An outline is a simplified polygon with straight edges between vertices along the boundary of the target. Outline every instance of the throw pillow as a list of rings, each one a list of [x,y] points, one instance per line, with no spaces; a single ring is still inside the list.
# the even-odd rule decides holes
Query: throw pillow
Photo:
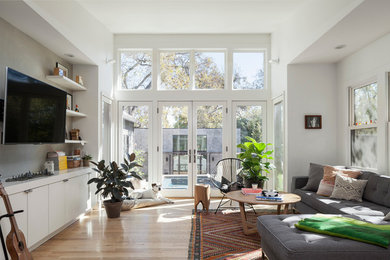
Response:
[[[317,191],[324,174],[324,166],[322,165],[317,164],[313,163],[310,163],[309,174],[308,182],[307,183],[302,189],[303,190],[312,191],[316,192]]]
[[[386,221],[390,221],[390,212],[385,216],[384,220]]]
[[[339,174],[336,175],[336,176],[334,189],[330,197],[331,198],[348,200],[352,200],[360,202],[362,202],[362,198],[364,190],[365,187],[368,181],[366,180],[359,180],[352,178],[343,176]]]
[[[350,177],[356,179],[361,173],[362,172],[357,170],[343,169],[338,169],[334,167],[330,166],[324,166],[324,171],[323,180],[328,182],[335,183],[336,175],[339,174],[340,174],[346,177]]]
[[[329,181],[321,180],[317,193],[318,195],[325,196],[329,197],[332,193],[334,189],[334,183],[330,182]]]

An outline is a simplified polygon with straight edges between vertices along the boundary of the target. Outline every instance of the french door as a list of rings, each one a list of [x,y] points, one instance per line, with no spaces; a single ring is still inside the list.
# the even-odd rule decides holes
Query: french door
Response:
[[[144,166],[136,170],[150,186],[154,182],[162,184],[162,191],[164,196],[175,197],[192,197],[194,184],[203,183],[208,184],[217,162],[222,158],[235,157],[239,151],[237,144],[246,141],[245,137],[249,136],[259,141],[266,142],[266,102],[231,102],[221,101],[209,102],[193,101],[195,102],[119,102],[119,131],[118,160],[122,162],[126,153],[135,153],[137,162]],[[219,190],[212,188],[212,196],[220,196]]]
[[[165,196],[185,197],[192,197],[194,185],[199,183],[210,184],[209,177],[218,161],[227,155],[229,149],[228,147],[226,125],[227,116],[226,102],[159,102],[158,107],[158,122],[160,130],[159,135],[160,143],[158,149],[160,159],[159,172],[159,180],[162,184],[163,192]],[[212,189],[212,195],[216,195],[219,193],[214,189]]]

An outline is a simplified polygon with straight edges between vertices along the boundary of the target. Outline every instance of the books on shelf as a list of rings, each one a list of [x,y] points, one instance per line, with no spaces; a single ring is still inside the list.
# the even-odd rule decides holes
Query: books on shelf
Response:
[[[262,189],[245,188],[244,188],[241,189],[242,194],[247,195],[261,195],[262,191]]]
[[[257,195],[256,198],[256,200],[265,201],[272,201],[279,202],[283,201],[283,197],[282,196],[274,197],[268,197],[260,195]]]

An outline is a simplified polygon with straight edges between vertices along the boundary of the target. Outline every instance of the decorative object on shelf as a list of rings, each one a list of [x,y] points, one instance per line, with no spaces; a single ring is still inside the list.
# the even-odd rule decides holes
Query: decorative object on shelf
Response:
[[[81,149],[78,148],[73,151],[73,155],[81,155]]]
[[[273,145],[271,144],[259,143],[254,139],[250,137],[245,138],[251,142],[245,142],[236,146],[242,150],[237,157],[242,160],[242,169],[240,175],[243,179],[245,188],[251,188],[253,183],[258,184],[259,189],[262,189],[264,185],[264,181],[268,180],[268,177],[263,174],[265,173],[269,173],[275,166],[268,161],[273,159],[272,154],[274,150],[267,150],[267,146]]]
[[[79,109],[78,105],[76,104],[75,108],[75,112],[80,112]]]
[[[305,129],[322,129],[322,116],[320,115],[305,115]]]
[[[73,96],[71,94],[67,93],[66,105],[66,109],[71,110],[73,109]]]
[[[89,167],[90,165],[90,160],[92,160],[92,156],[88,154],[87,154],[82,157],[83,161],[83,166],[85,167]]]
[[[50,173],[54,173],[54,163],[53,161],[49,161],[49,160],[45,162],[44,165],[44,171],[46,171]]]
[[[54,70],[54,75],[69,77],[69,73],[67,68],[63,65],[58,62],[56,62],[56,66]]]
[[[76,80],[75,81],[79,84],[83,86],[84,85],[83,81],[82,76],[78,75],[76,75]]]
[[[55,174],[53,173],[52,173],[45,169],[46,170],[35,172],[33,172],[29,171],[23,174],[16,175],[6,179],[5,181],[7,182],[24,181],[40,177],[51,176]]]
[[[78,134],[80,134],[80,130],[78,129],[72,129],[70,132],[71,141],[72,140],[79,140],[80,135]]]
[[[54,169],[57,170],[63,170],[67,169],[67,158],[64,151],[56,151],[54,152],[48,152],[47,155],[47,160],[53,161],[54,163]]]
[[[76,168],[81,166],[81,157],[79,155],[76,155],[72,156],[67,156],[67,164],[68,168]]]
[[[107,200],[103,201],[106,212],[109,218],[115,218],[119,217],[123,200],[129,195],[127,188],[135,189],[133,185],[128,179],[129,177],[133,177],[141,180],[142,178],[134,171],[133,167],[143,167],[135,162],[135,154],[133,153],[130,155],[127,154],[127,158],[128,159],[124,158],[124,163],[119,167],[115,161],[110,162],[108,166],[105,165],[104,159],[97,163],[95,162],[90,162],[98,167],[93,170],[98,171],[98,176],[89,180],[87,184],[96,183],[97,190],[95,194],[102,192],[103,199],[109,196],[112,197]]]

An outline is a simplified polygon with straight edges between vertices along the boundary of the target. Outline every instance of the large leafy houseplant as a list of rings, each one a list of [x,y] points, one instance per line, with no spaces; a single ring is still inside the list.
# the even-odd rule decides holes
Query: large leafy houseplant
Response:
[[[106,167],[104,159],[99,162],[90,162],[96,166],[95,171],[98,172],[98,176],[89,180],[87,184],[96,183],[97,190],[95,194],[101,193],[104,198],[110,197],[110,199],[104,201],[105,208],[109,217],[119,217],[121,205],[124,197],[128,197],[128,192],[127,188],[131,188],[134,189],[133,185],[129,179],[131,177],[133,177],[141,180],[142,179],[133,169],[136,167],[143,167],[135,162],[135,154],[133,153],[130,155],[127,154],[127,158],[128,159],[124,158],[124,163],[122,163],[120,168],[115,161],[111,162]],[[114,208],[113,213],[108,211]]]
[[[242,170],[240,174],[244,180],[244,185],[247,187],[251,187],[251,184],[258,184],[262,189],[264,182],[269,178],[264,174],[270,172],[275,166],[269,161],[273,159],[272,154],[274,150],[268,150],[267,147],[273,145],[261,142],[259,143],[254,139],[250,137],[245,138],[250,142],[245,142],[236,146],[242,150],[238,155],[238,158],[242,160]]]

